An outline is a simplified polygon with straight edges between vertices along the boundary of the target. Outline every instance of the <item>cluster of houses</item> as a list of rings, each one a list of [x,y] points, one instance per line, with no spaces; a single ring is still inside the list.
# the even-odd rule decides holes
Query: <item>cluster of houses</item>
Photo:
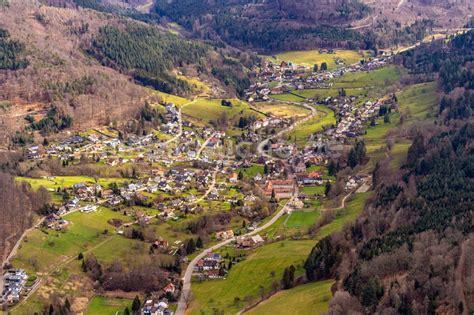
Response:
[[[140,312],[141,315],[173,315],[174,313],[169,307],[169,302],[168,297],[175,298],[177,294],[177,290],[174,284],[170,281],[163,289],[159,294],[154,294],[146,300],[141,309]]]
[[[194,267],[194,273],[198,275],[198,276],[202,278],[213,279],[219,279],[225,276],[226,272],[222,264],[223,260],[222,256],[217,253],[209,252],[206,256],[198,261]]]
[[[355,174],[357,175],[350,176],[344,187],[345,191],[350,191],[358,187],[367,179],[367,175],[359,174]]]
[[[0,298],[0,305],[4,303],[9,304],[14,304],[19,302],[23,292],[24,292],[28,277],[27,273],[21,269],[11,269],[6,272],[3,276],[3,286]]]
[[[283,61],[278,64],[268,61],[263,64],[262,71],[256,74],[258,82],[250,86],[246,93],[247,100],[250,102],[259,101],[269,101],[270,95],[274,95],[287,93],[293,90],[299,90],[321,88],[328,88],[332,87],[332,82],[327,82],[333,79],[339,77],[349,72],[368,71],[376,69],[385,66],[391,57],[374,58],[363,62],[345,66],[342,60],[336,58],[337,69],[326,71],[313,72],[312,67],[297,65],[291,62]]]
[[[166,298],[163,298],[159,299],[150,299],[145,302],[141,310],[141,315],[172,315],[175,313],[170,309],[169,308],[169,303],[167,299]]]
[[[97,183],[78,183],[73,185],[69,194],[71,198],[53,214],[49,215],[45,220],[45,226],[55,230],[61,230],[69,224],[61,216],[72,211],[79,211],[83,213],[89,213],[97,211],[99,206],[103,204],[112,207],[118,206],[128,201],[137,200],[145,200],[149,198],[142,193],[155,193],[159,191],[167,193],[185,192],[189,189],[195,189],[202,191],[206,190],[212,180],[212,173],[209,171],[197,171],[190,169],[181,168],[179,169],[172,169],[166,172],[161,170],[154,170],[149,178],[143,181],[138,180],[132,183],[126,183],[115,191],[110,188],[105,188]],[[194,202],[198,199],[192,194],[186,194],[185,197],[170,198],[169,200],[157,203],[156,208],[161,211],[160,215],[163,220],[167,220],[171,218],[176,218],[174,214],[176,210],[186,213],[191,213],[196,212],[199,205]],[[141,217],[137,214],[137,220],[142,223],[147,223],[146,216]]]

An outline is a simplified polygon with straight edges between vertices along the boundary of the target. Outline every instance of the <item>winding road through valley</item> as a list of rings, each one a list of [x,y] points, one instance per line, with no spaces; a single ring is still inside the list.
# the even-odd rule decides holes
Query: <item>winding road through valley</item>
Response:
[[[288,127],[280,131],[271,137],[268,138],[262,141],[258,144],[257,151],[258,155],[261,156],[273,159],[282,159],[277,157],[272,156],[265,152],[264,148],[268,144],[270,140],[275,139],[291,131],[297,126],[304,123],[313,118],[317,114],[317,110],[313,107],[307,104],[303,103],[290,102],[286,102],[286,103],[295,105],[302,106],[311,111],[311,114],[299,120],[298,120]]]
[[[183,280],[183,287],[178,304],[176,312],[176,315],[184,315],[188,305],[190,301],[191,293],[191,280],[194,268],[198,261],[204,257],[209,253],[229,244],[235,240],[235,237],[221,242],[206,249],[193,259],[188,265],[185,272]],[[287,212],[290,208],[289,206],[292,200],[291,198],[269,221],[260,227],[242,236],[251,236],[256,234],[266,229],[276,222],[279,218]]]

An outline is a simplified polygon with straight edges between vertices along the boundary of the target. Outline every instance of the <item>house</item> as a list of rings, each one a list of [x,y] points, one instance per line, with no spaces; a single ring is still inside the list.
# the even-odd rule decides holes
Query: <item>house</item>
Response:
[[[306,171],[306,166],[304,162],[300,160],[300,161],[293,166],[293,169],[294,173],[302,173]]]
[[[304,202],[299,199],[300,198],[296,198],[291,202],[290,206],[291,206],[296,209],[302,209],[304,206]]]
[[[167,250],[169,247],[169,242],[165,240],[158,240],[154,242],[152,246],[157,249],[162,250]]]
[[[259,173],[257,173],[254,177],[254,181],[258,182],[262,180],[263,178],[261,174]]]
[[[97,206],[92,204],[89,204],[80,209],[80,212],[85,213],[89,213],[97,211]]]
[[[226,231],[221,231],[216,233],[216,239],[219,240],[225,240],[230,239],[234,237],[234,233],[233,230],[230,230]]]
[[[238,237],[237,240],[237,247],[242,248],[251,248],[260,244],[264,242],[263,238],[259,235],[255,235],[253,236],[246,236]]]
[[[166,293],[174,294],[176,289],[173,283],[170,282],[170,283],[163,288],[163,291]]]
[[[237,183],[238,181],[238,174],[234,172],[231,174],[230,174],[229,178],[229,182],[232,183]]]

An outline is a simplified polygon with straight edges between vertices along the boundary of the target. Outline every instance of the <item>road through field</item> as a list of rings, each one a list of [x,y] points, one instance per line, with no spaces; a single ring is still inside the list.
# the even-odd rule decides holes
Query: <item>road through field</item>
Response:
[[[178,304],[176,312],[176,315],[184,315],[187,308],[189,304],[191,296],[191,281],[192,275],[194,268],[198,261],[204,257],[209,253],[229,244],[236,239],[232,238],[221,242],[211,247],[206,249],[192,260],[188,265],[185,272],[183,280],[183,287]],[[244,236],[251,236],[256,234],[264,230],[269,227],[279,219],[283,215],[289,210],[289,205],[293,199],[290,199],[284,206],[281,210],[276,213],[268,222],[253,231],[243,235]]]
[[[311,114],[302,119],[298,120],[290,126],[280,131],[271,137],[264,140],[259,143],[257,149],[258,155],[273,159],[281,159],[270,155],[265,152],[264,148],[268,143],[271,139],[274,139],[279,137],[291,131],[297,126],[311,119],[316,115],[317,111],[314,107],[308,105],[303,103],[287,102],[285,103],[292,104],[302,106],[310,110]]]

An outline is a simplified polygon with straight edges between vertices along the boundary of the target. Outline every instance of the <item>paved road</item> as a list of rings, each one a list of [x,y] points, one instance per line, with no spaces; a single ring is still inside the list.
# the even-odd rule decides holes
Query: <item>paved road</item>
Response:
[[[184,315],[189,302],[191,291],[191,280],[194,269],[194,267],[200,259],[201,259],[209,253],[229,244],[235,240],[235,238],[232,238],[219,243],[205,250],[193,259],[189,264],[186,269],[183,280],[183,289],[181,293],[176,312],[176,315]],[[244,236],[251,236],[256,234],[264,230],[269,227],[279,219],[283,215],[289,210],[289,205],[292,199],[286,203],[284,207],[273,216],[272,219],[260,227],[259,227],[253,231],[243,235]]]
[[[273,139],[280,137],[286,133],[287,133],[293,130],[296,126],[306,122],[307,121],[315,116],[317,112],[317,110],[313,107],[303,103],[290,102],[286,102],[286,103],[293,104],[305,107],[311,111],[311,114],[302,119],[298,120],[288,127],[280,131],[271,137],[264,140],[259,143],[257,149],[259,156],[262,156],[273,159],[281,159],[277,157],[275,157],[270,155],[265,152],[264,148],[272,138]]]
[[[177,141],[182,135],[183,131],[182,122],[182,115],[180,107],[178,110],[178,118],[179,130],[178,134],[174,136],[174,137],[170,139],[165,142],[164,142],[159,145],[166,145],[173,142]]]
[[[206,147],[211,139],[216,135],[216,133],[212,133],[205,141],[201,146],[198,151],[195,158],[194,159],[194,160],[198,160],[199,159],[202,152]]]

